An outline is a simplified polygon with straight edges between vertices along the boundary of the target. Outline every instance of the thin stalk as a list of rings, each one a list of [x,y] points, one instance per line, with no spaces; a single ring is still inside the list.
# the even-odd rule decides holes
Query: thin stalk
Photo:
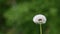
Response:
[[[42,25],[40,23],[40,34],[42,34]]]

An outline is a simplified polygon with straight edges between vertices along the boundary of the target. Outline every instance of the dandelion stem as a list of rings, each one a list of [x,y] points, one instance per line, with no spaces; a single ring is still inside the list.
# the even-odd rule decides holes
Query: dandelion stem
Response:
[[[40,34],[42,34],[42,25],[40,23]]]

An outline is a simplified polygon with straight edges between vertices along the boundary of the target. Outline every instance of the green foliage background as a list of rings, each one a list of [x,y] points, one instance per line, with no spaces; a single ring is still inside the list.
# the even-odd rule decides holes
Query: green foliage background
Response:
[[[39,34],[40,30],[39,32],[39,25],[34,23],[32,20],[35,15],[38,14],[42,14],[46,16],[47,18],[47,23],[42,25],[43,29],[43,34],[60,34],[60,0],[0,0],[0,34]]]

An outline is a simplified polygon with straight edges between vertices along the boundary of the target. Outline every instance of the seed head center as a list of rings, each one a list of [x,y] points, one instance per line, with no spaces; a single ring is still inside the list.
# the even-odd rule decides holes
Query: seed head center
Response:
[[[38,21],[42,21],[42,19],[38,19]]]

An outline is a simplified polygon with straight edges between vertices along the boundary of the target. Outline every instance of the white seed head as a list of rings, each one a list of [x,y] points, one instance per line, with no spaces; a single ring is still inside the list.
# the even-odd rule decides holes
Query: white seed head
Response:
[[[44,15],[40,14],[36,15],[33,17],[33,22],[37,24],[45,24],[47,19],[46,18]]]

